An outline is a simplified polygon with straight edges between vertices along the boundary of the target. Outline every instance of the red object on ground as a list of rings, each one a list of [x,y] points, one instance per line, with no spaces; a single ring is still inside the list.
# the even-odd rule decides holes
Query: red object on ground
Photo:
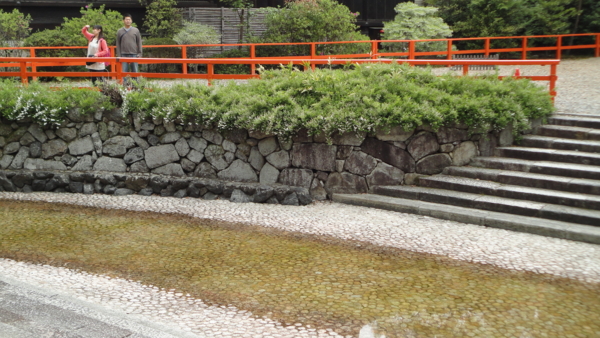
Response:
[[[517,68],[516,67],[514,76],[521,76],[521,73],[519,68]]]

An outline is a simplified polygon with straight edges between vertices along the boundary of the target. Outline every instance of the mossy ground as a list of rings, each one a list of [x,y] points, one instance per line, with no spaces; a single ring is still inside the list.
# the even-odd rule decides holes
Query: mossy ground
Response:
[[[363,324],[378,322],[376,326],[389,337],[595,337],[600,336],[600,286],[552,276],[506,270],[490,266],[461,262],[438,256],[423,254],[324,237],[316,237],[259,227],[197,219],[185,216],[86,208],[67,205],[0,200],[0,257],[72,268],[136,280],[168,289],[175,289],[215,304],[229,304],[291,324],[299,322],[319,328],[331,328],[340,333],[356,335]]]

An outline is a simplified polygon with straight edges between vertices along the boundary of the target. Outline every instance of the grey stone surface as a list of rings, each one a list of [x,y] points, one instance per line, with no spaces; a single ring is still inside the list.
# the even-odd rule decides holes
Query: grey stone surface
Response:
[[[206,149],[204,154],[208,162],[218,170],[222,170],[228,167],[229,165],[224,156],[225,154],[224,150],[221,145],[211,144]]]
[[[388,129],[390,130],[384,129],[378,129],[376,133],[376,138],[382,141],[404,142],[410,138],[414,134],[414,130],[406,131],[400,126],[395,127]]]
[[[148,168],[153,169],[179,160],[179,157],[173,144],[168,144],[166,145],[161,145],[148,148],[145,152],[145,158],[146,164]]]
[[[94,149],[97,154],[102,155],[103,142],[98,132],[91,134],[91,136],[92,142],[94,146]]]
[[[345,172],[343,173],[336,173],[329,174],[327,181],[325,185],[325,189],[329,195],[336,193],[349,194],[365,193],[368,192],[368,187],[365,178]]]
[[[216,170],[208,163],[206,162],[201,162],[196,168],[194,172],[194,176],[199,177],[212,178],[216,178],[217,176]]]
[[[177,152],[180,157],[184,157],[190,152],[190,148],[185,138],[181,138],[175,143],[175,147]]]
[[[157,174],[175,176],[185,176],[185,171],[184,173],[183,169],[179,163],[170,163],[163,166],[156,168],[155,168],[150,171],[154,174]]]
[[[192,172],[194,171],[196,167],[196,163],[193,162],[186,158],[182,158],[180,162],[181,165],[183,170],[186,172]]]
[[[242,190],[238,189],[234,189],[231,195],[230,200],[231,202],[236,203],[247,203],[252,202],[252,197],[245,194]]]
[[[11,142],[19,141],[27,132],[27,128],[23,127],[18,127],[17,129],[13,131],[10,135],[6,137],[6,142],[10,143]]]
[[[228,152],[235,153],[237,149],[237,148],[234,142],[228,140],[224,140],[222,143],[222,146],[224,150]]]
[[[21,145],[28,146],[32,143],[36,141],[36,139],[28,132],[26,132],[21,138],[19,142]]]
[[[65,154],[60,157],[60,161],[66,165],[68,167],[72,166],[76,164],[78,160],[77,157],[73,156],[69,154]]]
[[[160,142],[163,144],[175,143],[177,141],[181,138],[181,134],[178,132],[168,132],[160,137]]]
[[[283,150],[276,152],[272,153],[267,156],[266,157],[267,162],[279,170],[284,169],[290,166],[291,160],[290,162],[290,157],[288,152],[284,150]]]
[[[246,140],[248,136],[248,132],[246,130],[242,129],[232,129],[234,130],[229,130],[224,132],[224,137],[228,140],[234,143],[238,144],[242,143]]]
[[[67,143],[60,139],[54,139],[42,144],[42,158],[47,159],[62,155],[66,152],[68,148]]]
[[[63,163],[59,161],[45,160],[37,158],[33,159],[34,158],[27,158],[24,163],[24,169],[33,170],[67,170],[67,167]]]
[[[359,151],[353,151],[350,155],[344,162],[344,170],[348,171],[354,174],[361,175],[365,175],[370,174],[377,165],[376,159],[369,155],[363,152]]]
[[[448,154],[444,153],[439,153],[437,154],[429,155],[420,160],[416,165],[416,172],[420,174],[425,174],[429,175],[438,174],[442,172],[444,168],[452,164],[452,160]]]
[[[309,169],[313,169],[323,171],[335,171],[335,162],[337,147],[324,144],[318,144],[304,143],[302,144],[294,144],[291,155],[292,159],[292,166]]]
[[[464,129],[451,128],[445,127],[441,127],[436,134],[439,144],[458,142],[469,139],[468,130]]]
[[[318,201],[326,200],[327,198],[327,193],[324,187],[324,185],[319,179],[315,178],[314,178],[310,188],[310,194],[312,198]]]
[[[261,154],[261,155],[266,156],[272,153],[277,150],[278,146],[278,143],[276,137],[270,137],[263,139],[258,142],[258,149]]]
[[[79,131],[79,136],[80,138],[88,135],[91,135],[97,132],[98,129],[96,123],[90,122],[91,123],[87,123],[83,124],[83,125]]]
[[[91,153],[95,148],[91,136],[86,136],[83,138],[77,139],[72,142],[68,144],[69,153],[74,156],[78,156],[87,154]],[[106,152],[106,146],[103,151]],[[109,156],[114,156],[113,154]]]
[[[193,149],[187,154],[187,158],[191,161],[197,164],[201,162],[204,157],[204,154],[194,149]]]
[[[269,137],[274,136],[273,134],[269,134],[259,131],[254,130],[250,130],[248,134],[249,134],[249,137],[254,139],[259,140]]]
[[[382,162],[378,164],[376,168],[372,172],[372,173],[366,176],[367,183],[369,187],[376,185],[396,185],[401,184],[404,178],[404,173],[399,169],[387,164]]]
[[[252,147],[250,153],[248,160],[248,161],[253,168],[257,170],[261,170],[265,163],[265,159],[264,158],[260,152],[257,147]]]
[[[313,171],[309,169],[293,169],[289,168],[281,171],[281,173],[279,176],[279,183],[286,185],[293,186],[299,186],[309,189],[313,180]]]
[[[66,142],[69,142],[73,140],[77,137],[77,130],[74,128],[60,128],[56,130],[56,135],[60,138]]]
[[[290,138],[286,138],[279,136],[277,137],[279,145],[282,150],[289,151],[292,149],[293,143],[292,139]]]
[[[124,158],[124,162],[128,165],[139,161],[144,159],[144,150],[140,147],[136,147],[131,149],[125,154]]]
[[[412,138],[412,139],[408,145],[407,150],[415,161],[417,161],[422,158],[428,155],[435,153],[439,150],[439,144],[435,136],[428,132],[422,132]]]
[[[19,142],[11,142],[5,146],[3,150],[5,154],[14,154],[18,152],[21,145]]]
[[[133,163],[130,167],[130,172],[146,173],[151,171],[150,170],[146,164],[145,160],[144,160]]]
[[[283,201],[280,203],[283,205],[291,205],[296,206],[300,205],[298,197],[298,195],[294,192],[285,197]]]
[[[40,142],[33,142],[30,146],[30,157],[34,158],[38,158],[41,157],[42,153],[42,143]],[[0,155],[1,157],[1,153],[0,151]]]
[[[415,161],[406,151],[397,147],[376,139],[368,137],[361,147],[362,151],[391,165],[398,168],[404,172],[415,172]]]
[[[188,140],[188,142],[189,146],[193,149],[202,153],[203,153],[207,146],[208,145],[206,140],[193,136]]]
[[[103,156],[98,159],[94,164],[93,169],[97,171],[103,171],[122,172],[126,172],[127,167],[123,159],[118,158],[114,158]]]
[[[84,155],[71,169],[71,170],[78,171],[88,171],[93,169],[93,167],[92,156],[88,155]]]
[[[344,160],[347,159],[354,150],[354,147],[352,146],[337,146],[336,159],[340,160]]]
[[[261,170],[260,169],[259,182],[262,184],[272,184],[277,183],[278,179],[279,179],[280,171],[268,163],[263,166]]]
[[[150,146],[148,142],[140,136],[137,132],[133,131],[131,131],[130,134],[130,136],[138,146],[145,150],[149,148]]]
[[[454,149],[454,145],[450,143],[446,144],[444,144],[440,145],[440,152],[447,153],[449,153],[453,151]]]
[[[364,140],[366,136],[366,132],[345,132],[347,133],[333,135],[332,139],[332,143],[336,145],[343,145],[360,146]]]
[[[233,162],[227,169],[221,171],[217,174],[218,178],[231,181],[244,182],[258,182],[258,177],[253,168],[249,164],[238,159]]]
[[[475,144],[471,141],[466,141],[458,145],[452,152],[452,165],[457,166],[462,166],[468,164],[473,157],[477,156],[477,148]]]
[[[221,145],[224,139],[222,135],[218,132],[214,130],[203,130],[202,133],[202,138],[209,142],[217,145]]]
[[[129,136],[125,136],[119,135],[106,140],[103,144],[102,152],[112,157],[123,157],[127,152],[127,150],[136,146],[136,144],[133,139]]]
[[[48,138],[44,131],[40,126],[39,124],[35,123],[31,124],[27,130],[35,139],[42,143],[46,142]]]

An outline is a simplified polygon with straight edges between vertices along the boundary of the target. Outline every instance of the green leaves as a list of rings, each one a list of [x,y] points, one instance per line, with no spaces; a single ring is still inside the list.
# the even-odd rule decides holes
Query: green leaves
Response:
[[[11,12],[5,12],[0,8],[0,47],[9,46],[17,46],[23,39],[29,35],[30,32],[29,23],[33,20],[29,14],[25,15],[15,9]]]

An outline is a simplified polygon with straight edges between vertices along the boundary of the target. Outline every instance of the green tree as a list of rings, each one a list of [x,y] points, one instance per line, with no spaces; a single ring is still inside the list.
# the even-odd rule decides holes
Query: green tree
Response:
[[[20,44],[24,38],[25,38],[29,35],[30,31],[29,25],[32,20],[31,16],[29,14],[25,15],[16,9],[11,12],[5,12],[0,8],[0,46],[15,46]]]
[[[543,1],[535,0],[528,0],[528,18],[523,35],[542,35],[565,34],[570,33],[571,27],[571,21],[577,14],[576,3],[572,0],[547,0]]]
[[[334,0],[293,0],[286,3],[285,7],[279,9],[271,8],[265,18],[266,30],[261,37],[254,39],[255,42],[319,42],[342,41],[367,41],[368,37],[357,32],[356,17],[359,13],[353,13],[345,6]],[[318,46],[318,54],[340,54],[366,52],[370,49],[368,44],[331,44]],[[310,51],[309,46],[274,46],[269,48],[263,47],[256,53],[271,55],[309,55]]]
[[[183,22],[181,11],[176,7],[178,1],[174,0],[156,0],[152,1],[140,0],[140,3],[146,7],[146,13],[144,25],[147,29],[147,31],[153,38],[167,38],[172,39],[175,34],[181,29]]]
[[[122,27],[122,16],[119,12],[111,10],[106,10],[103,4],[98,8],[94,8],[91,4],[80,9],[81,17],[71,18],[64,18],[64,22],[58,27],[54,29],[48,29],[31,34],[25,41],[25,46],[83,46],[87,45],[87,41],[81,33],[82,27],[86,25],[101,25],[103,28],[104,37],[108,45],[114,45],[116,41],[116,33],[118,29]],[[69,51],[62,51],[68,54],[63,56],[81,56],[82,52],[79,51],[74,54]],[[48,50],[44,56],[58,56],[61,54],[56,55],[55,51]]]
[[[397,14],[393,21],[384,22],[384,30],[383,39],[390,40],[401,40],[438,39],[452,37],[452,31],[448,25],[441,18],[436,15],[438,9],[434,7],[423,7],[410,2],[397,4],[394,9]],[[435,51],[446,50],[446,42],[428,42],[416,44],[416,49],[420,51]],[[407,50],[409,44],[405,43],[385,43],[384,46],[392,50]]]
[[[179,44],[183,45],[192,44],[216,44],[220,43],[220,34],[212,27],[196,22],[185,21],[182,28],[179,33],[176,34],[173,39]],[[201,57],[202,51],[210,47],[189,47],[187,50],[188,57],[195,58]]]

